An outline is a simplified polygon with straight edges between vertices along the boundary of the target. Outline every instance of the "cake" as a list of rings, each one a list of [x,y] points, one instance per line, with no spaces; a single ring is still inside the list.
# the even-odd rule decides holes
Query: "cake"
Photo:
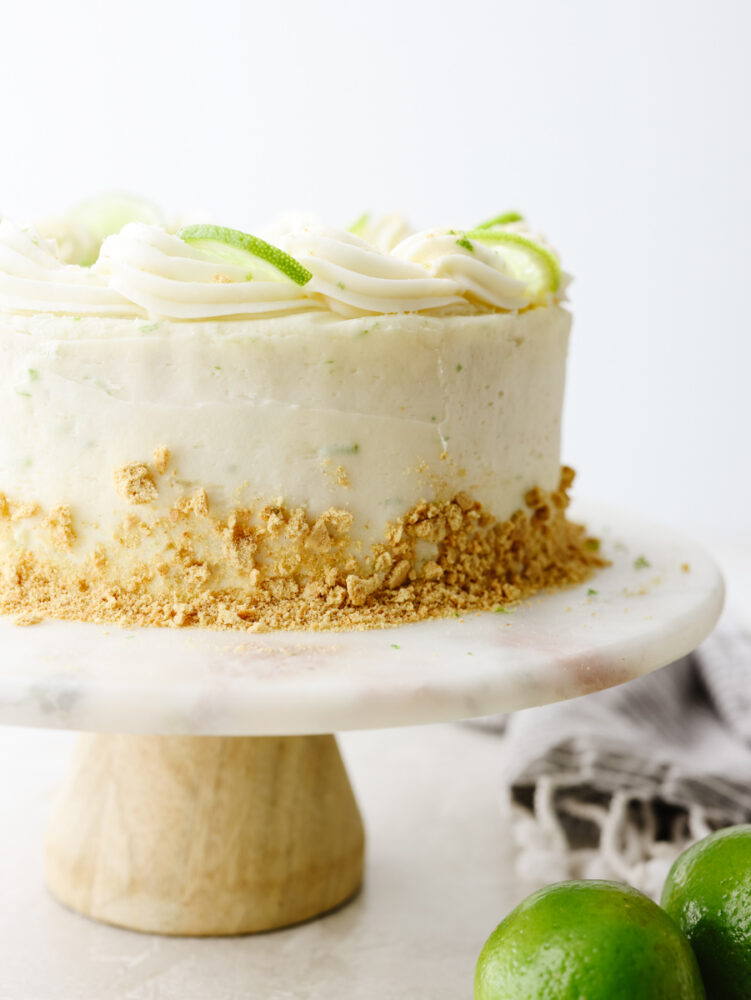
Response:
[[[191,226],[177,234],[154,222],[132,221],[104,239],[92,267],[69,260],[84,238],[63,243],[5,219],[0,224],[0,609],[23,624],[53,618],[137,625],[209,627],[252,630],[367,628],[504,607],[543,588],[582,582],[601,561],[594,540],[565,516],[573,472],[560,464],[560,433],[570,315],[562,304],[567,280],[553,251],[513,213],[473,229],[407,233],[401,220],[361,221],[349,231],[312,223],[277,229],[274,244],[219,226]]]

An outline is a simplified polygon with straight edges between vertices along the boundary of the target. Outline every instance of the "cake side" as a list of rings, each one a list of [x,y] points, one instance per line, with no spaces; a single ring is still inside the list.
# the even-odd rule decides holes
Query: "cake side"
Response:
[[[555,306],[516,314],[428,317],[410,315],[346,319],[317,314],[244,322],[178,324],[95,318],[13,317],[0,326],[0,419],[15,432],[0,437],[0,609],[18,614],[79,618],[135,624],[197,624],[243,628],[355,627],[411,620],[512,601],[544,586],[580,580],[597,561],[581,530],[565,521],[567,474],[560,483],[560,422],[570,316]]]
[[[70,508],[64,505],[46,513],[0,496],[0,613],[13,614],[21,625],[51,618],[109,622],[125,626],[198,626],[259,631],[271,629],[344,629],[379,627],[508,605],[547,587],[580,583],[602,562],[596,541],[565,516],[573,470],[564,468],[556,491],[528,490],[524,505],[505,521],[499,521],[462,490],[449,501],[422,501],[389,526],[383,541],[373,545],[367,558],[350,536],[352,516],[345,508],[330,508],[313,521],[302,507],[290,509],[278,504],[235,510],[225,519],[214,517],[203,489],[173,506],[167,519],[127,516],[109,544],[101,544],[84,560],[65,557],[77,544]],[[122,471],[122,483],[138,506],[150,504],[156,488],[146,465],[138,463]],[[14,542],[16,523],[42,517],[47,542],[58,550],[56,558],[44,558],[33,545]],[[162,556],[143,557],[143,545]]]

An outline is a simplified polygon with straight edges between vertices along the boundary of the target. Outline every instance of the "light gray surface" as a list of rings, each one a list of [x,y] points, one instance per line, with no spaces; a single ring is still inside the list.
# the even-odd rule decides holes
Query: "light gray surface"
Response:
[[[505,834],[498,801],[501,745],[495,736],[458,727],[439,726],[346,735],[341,742],[369,834],[365,890],[354,903],[321,920],[272,934],[234,939],[167,939],[132,933],[100,925],[66,911],[50,897],[43,886],[41,846],[45,817],[74,738],[72,734],[7,728],[0,730],[0,765],[6,781],[0,861],[0,1000],[281,1000],[470,1000],[474,963],[486,936],[524,892],[511,878],[511,845]]]
[[[0,618],[0,723],[108,731],[210,734],[287,735],[438,722],[514,710],[585,694],[646,674],[692,650],[713,628],[722,606],[723,584],[715,562],[695,543],[641,517],[582,504],[573,513],[603,540],[603,551],[614,563],[580,587],[536,596],[508,614],[482,613],[380,630],[333,633],[250,633],[157,629],[129,629],[54,621],[22,628]]]

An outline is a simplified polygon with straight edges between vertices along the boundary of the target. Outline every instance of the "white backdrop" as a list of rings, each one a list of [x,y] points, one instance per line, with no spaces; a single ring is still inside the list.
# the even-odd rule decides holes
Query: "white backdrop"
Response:
[[[15,4],[0,1],[0,211],[24,219],[65,207],[79,198],[117,187],[147,194],[170,209],[202,208],[224,223],[251,229],[287,208],[312,210],[345,225],[364,210],[402,209],[416,225],[468,225],[505,208],[520,208],[554,240],[576,280],[571,296],[576,319],[565,427],[565,459],[580,468],[579,493],[650,511],[711,541],[746,533],[751,512],[751,326],[748,301],[751,219],[751,5],[745,0],[500,0],[338,2],[223,0],[132,0],[115,6],[96,0]]]

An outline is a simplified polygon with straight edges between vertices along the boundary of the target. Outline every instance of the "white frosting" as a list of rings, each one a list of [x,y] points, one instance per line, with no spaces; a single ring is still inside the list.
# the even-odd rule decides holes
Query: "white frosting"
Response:
[[[64,263],[59,259],[55,241],[44,241],[34,229],[26,230],[4,218],[0,223],[0,307],[14,312],[44,312],[62,314],[130,315],[139,312],[136,306],[112,287],[103,276],[93,273],[90,269]]]
[[[108,278],[110,286],[151,314],[176,319],[201,319],[274,313],[288,313],[311,304],[304,301],[303,289],[259,260],[260,279],[248,280],[248,269],[210,258],[203,252],[159,228],[141,223],[129,223],[118,234],[108,237],[103,244],[95,270]]]
[[[352,227],[352,231],[376,249],[384,253],[389,253],[403,240],[412,234],[412,229],[406,219],[400,213],[392,213],[372,219],[368,214],[358,226]]]
[[[402,242],[393,251],[394,256],[417,263],[431,274],[454,282],[461,296],[478,302],[482,305],[507,310],[517,310],[529,304],[530,298],[523,283],[509,274],[502,254],[476,241],[469,241],[459,233],[442,230],[413,234]]]
[[[322,226],[307,226],[288,235],[282,239],[282,247],[313,273],[313,279],[309,284],[309,292],[323,297],[332,310],[346,314],[418,312],[461,304],[459,285],[450,279],[432,276],[420,264],[378,251],[355,234]]]
[[[514,259],[515,248],[497,244],[489,246],[450,230],[433,230],[413,235],[392,246],[404,229],[403,220],[389,216],[380,226],[374,224],[364,237],[316,224],[302,225],[280,236],[279,245],[313,274],[312,279],[302,287],[260,259],[247,267],[219,260],[158,227],[135,221],[104,241],[97,262],[91,269],[63,263],[52,243],[7,221],[0,222],[0,311],[87,315],[142,315],[192,321],[285,314],[320,308],[345,316],[443,312],[472,314],[486,309],[516,311],[531,305],[547,305],[562,298],[562,292],[540,295],[512,274],[509,261]]]
[[[169,447],[182,490],[206,487],[213,512],[221,515],[243,500],[283,498],[289,505],[306,504],[314,516],[333,505],[350,508],[355,518],[354,535],[366,543],[383,537],[385,526],[423,498],[464,490],[481,500],[492,514],[503,519],[520,507],[529,487],[555,488],[559,475],[560,422],[570,316],[554,306],[512,314],[340,318],[322,310],[265,320],[183,323],[140,319],[70,318],[49,315],[0,317],[0,425],[14,430],[0,436],[0,490],[14,500],[45,505],[71,504],[78,540],[73,555],[84,557],[131,509],[114,493],[112,469],[131,462],[150,460],[155,447]],[[19,543],[29,542],[27,520],[13,522]],[[169,498],[161,486],[157,510],[166,514]],[[335,475],[342,465],[349,485]]]

